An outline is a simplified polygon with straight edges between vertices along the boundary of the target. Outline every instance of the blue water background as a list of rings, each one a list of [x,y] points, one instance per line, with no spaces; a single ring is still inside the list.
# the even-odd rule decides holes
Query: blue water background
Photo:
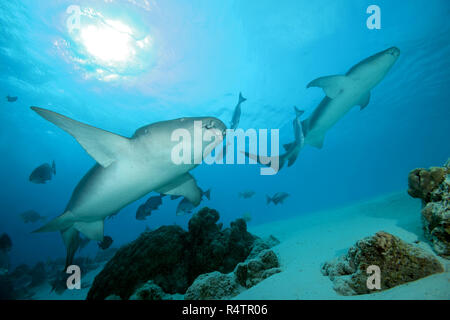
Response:
[[[238,0],[218,1],[87,1],[44,1],[0,1],[0,152],[1,156],[0,231],[11,235],[13,242],[12,261],[14,265],[63,256],[65,252],[59,234],[29,234],[39,225],[25,225],[18,217],[19,213],[31,209],[52,217],[62,213],[76,184],[94,162],[71,136],[41,118],[28,108],[33,105],[51,109],[73,118],[119,134],[130,136],[138,128],[149,123],[187,116],[216,116],[228,124],[240,90],[248,100],[242,107],[241,128],[280,128],[282,144],[292,140],[292,105],[306,110],[308,116],[324,96],[320,89],[306,89],[306,84],[317,77],[344,73],[357,62],[388,47],[395,46],[401,48],[401,57],[383,82],[373,90],[370,105],[363,111],[355,108],[327,133],[323,150],[305,147],[294,166],[274,176],[260,176],[258,166],[201,166],[192,172],[202,189],[212,188],[212,200],[201,203],[219,211],[225,225],[247,211],[253,216],[252,225],[345,205],[393,192],[406,191],[409,170],[443,164],[450,155],[449,135],[450,64],[450,2],[446,0],[376,1],[299,1]],[[74,42],[66,27],[67,7],[72,4],[94,9],[109,18],[123,21],[139,34],[152,36],[152,46],[128,68],[121,69],[117,78],[109,82],[96,77],[96,67]],[[135,220],[135,212],[142,199],[122,210],[116,218],[106,221],[105,234],[113,236],[116,246],[134,240],[144,228],[176,223],[185,227],[189,218],[175,216],[176,202],[165,199],[162,208],[144,223]],[[48,185],[35,185],[28,182],[29,173],[39,165],[53,160],[57,163],[57,176]],[[376,3],[382,10],[382,30],[368,30],[366,7]],[[292,197],[282,206],[267,206],[264,195],[286,190]],[[256,190],[256,196],[250,200],[238,199],[237,193],[245,190]],[[9,95],[20,97],[16,103],[7,103],[3,97]],[[97,248],[93,243],[84,254],[95,254]],[[85,64],[78,63],[76,57],[85,57]]]

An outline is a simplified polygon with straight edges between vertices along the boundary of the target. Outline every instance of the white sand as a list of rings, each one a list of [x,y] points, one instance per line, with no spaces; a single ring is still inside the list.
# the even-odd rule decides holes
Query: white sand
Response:
[[[323,263],[347,252],[348,248],[361,239],[382,230],[397,236],[410,243],[420,239],[420,246],[428,251],[432,250],[424,240],[420,217],[421,201],[410,198],[406,193],[400,193],[387,196],[363,203],[340,209],[308,214],[296,218],[248,228],[250,232],[262,237],[273,235],[282,242],[274,248],[280,259],[282,272],[271,277],[239,295],[234,299],[398,299],[450,299],[450,262],[439,257],[445,268],[446,272],[438,274],[387,290],[367,295],[347,297],[339,295],[333,290],[333,284],[329,278],[321,274],[320,270]]]
[[[273,235],[282,242],[274,248],[280,259],[282,272],[271,277],[241,294],[234,299],[287,299],[291,300],[298,299],[450,299],[450,262],[439,257],[445,268],[446,272],[438,274],[387,290],[367,295],[348,297],[338,295],[332,288],[333,284],[328,277],[322,275],[320,271],[321,265],[335,257],[346,253],[349,247],[355,244],[359,240],[382,230],[393,234],[410,243],[420,239],[420,246],[428,251],[433,252],[424,240],[420,216],[421,205],[420,201],[412,199],[405,193],[386,196],[370,201],[339,209],[307,214],[293,219],[279,221],[253,227],[249,227],[249,231],[261,237]],[[50,293],[50,286],[46,285],[41,287],[33,298],[49,300],[74,300],[86,298],[89,288],[71,291],[67,290],[61,295]],[[101,271],[101,267],[83,276],[82,282],[87,284],[92,283],[96,275]]]

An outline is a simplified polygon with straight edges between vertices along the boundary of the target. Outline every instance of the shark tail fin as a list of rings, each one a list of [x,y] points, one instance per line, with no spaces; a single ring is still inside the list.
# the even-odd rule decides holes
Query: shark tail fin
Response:
[[[239,102],[238,103],[240,104],[246,101],[248,100],[244,97],[243,97],[242,93],[239,93]]]
[[[52,220],[40,228],[32,232],[32,233],[36,233],[53,232],[64,230],[70,227],[73,223],[69,218],[70,214],[72,214],[68,211],[53,220]]]
[[[53,159],[52,166],[52,171],[55,176],[56,174],[56,167],[55,162]]]
[[[210,189],[203,193],[204,197],[205,195],[208,200],[211,200],[211,189]]]
[[[266,203],[267,205],[271,203],[272,201],[273,203],[273,199],[268,195],[266,195]]]

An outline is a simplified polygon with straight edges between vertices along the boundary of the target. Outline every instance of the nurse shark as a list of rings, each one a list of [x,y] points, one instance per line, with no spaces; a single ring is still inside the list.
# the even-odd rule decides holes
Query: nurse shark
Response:
[[[344,75],[337,75],[322,77],[312,81],[306,87],[318,87],[323,89],[326,95],[319,105],[314,111],[309,118],[303,121],[302,125],[305,138],[305,143],[318,148],[322,148],[327,131],[331,128],[346,114],[355,106],[359,105],[362,111],[369,104],[371,91],[376,86],[381,82],[400,56],[400,49],[393,47],[378,53],[362,61],[353,67]]]
[[[113,215],[126,206],[153,191],[163,194],[183,196],[196,206],[201,202],[202,192],[189,172],[203,161],[198,158],[207,156],[213,148],[222,142],[227,128],[219,119],[211,117],[186,118],[154,123],[138,129],[130,139],[71,119],[52,111],[36,107],[30,107],[45,119],[56,125],[74,137],[87,152],[97,162],[78,183],[63,214],[34,232],[60,232],[67,249],[66,267],[71,264],[80,242],[80,232],[91,240],[101,242],[103,238],[104,220]],[[202,137],[207,135],[212,138],[208,145],[202,144],[202,152],[191,152],[191,163],[176,164],[172,159],[172,152],[177,143],[172,138],[174,131],[182,129],[195,136],[198,122],[202,124],[201,131]],[[194,142],[189,146],[194,149]]]

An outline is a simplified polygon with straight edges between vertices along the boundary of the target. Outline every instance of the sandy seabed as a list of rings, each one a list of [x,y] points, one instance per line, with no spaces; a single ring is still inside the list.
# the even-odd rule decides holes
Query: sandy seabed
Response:
[[[249,227],[250,232],[261,237],[273,235],[282,242],[272,249],[279,255],[282,272],[274,275],[239,295],[233,299],[262,300],[266,299],[281,300],[334,299],[441,299],[450,300],[450,261],[438,257],[444,266],[446,272],[437,274],[387,290],[366,295],[354,296],[341,296],[334,291],[332,281],[321,273],[321,267],[323,263],[346,253],[349,248],[362,238],[373,235],[379,231],[388,232],[410,243],[419,240],[419,246],[428,251],[433,252],[423,235],[420,213],[421,205],[419,200],[410,198],[405,192],[388,195],[342,208],[306,214],[290,219]],[[71,291],[67,290],[61,295],[52,292],[48,284],[38,290],[32,299],[69,300],[85,299],[89,288]],[[82,281],[87,284],[92,283],[96,275],[101,271],[102,267],[85,275]]]

